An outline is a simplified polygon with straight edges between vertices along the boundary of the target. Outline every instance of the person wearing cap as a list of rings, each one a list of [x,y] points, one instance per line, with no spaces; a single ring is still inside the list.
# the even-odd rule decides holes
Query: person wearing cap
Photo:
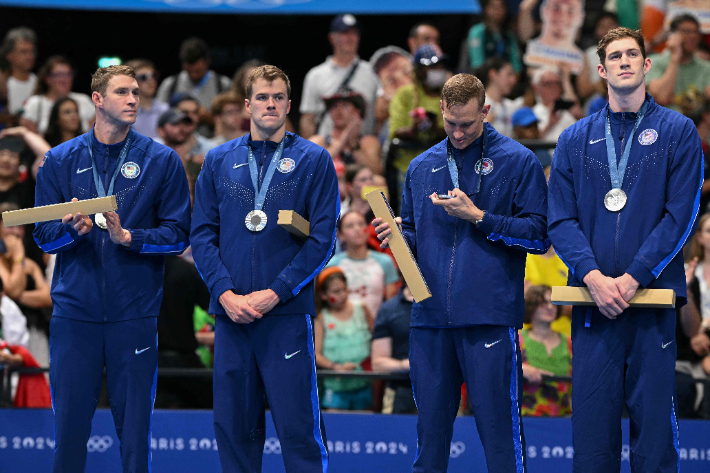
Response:
[[[365,100],[366,110],[362,130],[363,134],[375,134],[374,104],[378,87],[378,80],[369,63],[357,57],[361,31],[361,26],[356,17],[350,14],[336,16],[332,21],[328,37],[333,49],[333,55],[328,57],[325,62],[311,69],[306,75],[303,85],[303,91],[299,110],[301,114],[299,127],[301,136],[308,138],[316,134],[327,136],[332,129],[332,122],[326,112],[326,106],[322,98],[330,96],[341,90],[350,90],[360,93]]]
[[[609,102],[602,110],[581,120],[564,131],[557,142],[549,180],[549,233],[558,254],[569,269],[568,286],[587,287],[595,305],[590,307],[574,306],[572,314],[572,338],[575,359],[572,382],[574,473],[620,471],[622,442],[621,428],[622,412],[626,407],[630,422],[630,464],[632,473],[650,472],[667,473],[680,471],[675,365],[677,354],[676,310],[687,302],[687,284],[682,249],[695,232],[703,181],[704,160],[701,140],[691,119],[657,104],[645,87],[653,62],[646,57],[645,40],[641,32],[621,27],[609,30],[599,42],[597,72],[607,83]],[[667,289],[675,292],[676,308],[630,307],[629,303],[640,289]]]
[[[485,119],[490,107],[485,104],[485,90],[480,80],[470,74],[457,74],[443,86],[440,106],[447,137],[417,157],[408,168],[404,189],[401,215],[396,220],[430,290],[431,297],[414,303],[411,318],[410,345],[410,376],[419,413],[417,425],[417,450],[413,473],[444,472],[447,468],[454,423],[460,402],[462,382],[466,383],[489,471],[499,473],[526,472],[526,450],[520,414],[522,395],[522,367],[517,329],[522,328],[524,312],[523,285],[526,253],[544,254],[550,246],[546,231],[547,200],[545,179],[542,168],[532,152],[512,139],[498,133]],[[383,247],[388,245],[391,228],[379,218],[372,221]]]
[[[540,140],[540,131],[538,127],[538,120],[531,108],[527,107],[521,107],[512,114],[511,121],[513,132],[512,137],[517,140]],[[552,161],[552,157],[548,149],[537,148],[533,151],[540,161],[541,165],[545,168],[549,167]]]
[[[211,294],[209,313],[216,315],[214,365],[214,406],[215,434],[223,472],[260,473],[265,440],[264,420],[265,396],[269,402],[280,444],[286,471],[327,473],[328,459],[324,427],[321,419],[316,378],[313,330],[314,302],[314,279],[333,254],[340,203],[337,177],[330,157],[325,149],[285,130],[286,117],[290,107],[290,82],[288,76],[275,66],[265,65],[254,69],[247,78],[245,106],[251,117],[251,133],[221,145],[208,152],[197,181],[191,238],[194,260]],[[294,211],[310,223],[308,237],[294,236],[276,222],[282,209]]]
[[[396,180],[400,196],[407,168],[412,160],[425,149],[445,137],[442,117],[440,113],[440,98],[443,85],[452,75],[448,68],[448,58],[436,44],[425,44],[418,48],[413,58],[414,82],[399,88],[390,104],[390,117],[389,140],[397,138],[419,147],[399,149],[393,163],[397,175]]]
[[[32,234],[42,250],[57,255],[51,290],[53,312],[50,324],[50,380],[55,421],[54,473],[84,471],[93,415],[101,389],[105,367],[110,405],[121,446],[120,453],[124,471],[146,473],[151,471],[151,421],[157,374],[157,320],[162,302],[164,255],[179,255],[189,246],[190,202],[187,180],[177,153],[130,129],[138,114],[139,92],[134,70],[127,66],[99,68],[92,76],[91,89],[96,112],[96,125],[88,132],[48,151],[37,175],[36,206],[42,206],[115,195],[118,210],[94,215],[68,214],[63,219],[37,223]]]
[[[333,123],[333,129],[327,136],[317,135],[310,138],[311,141],[325,148],[332,158],[339,176],[343,175],[346,166],[355,163],[361,164],[368,167],[374,174],[382,174],[382,166],[380,154],[380,143],[374,135],[362,135],[362,120],[365,114],[366,104],[362,95],[352,91],[347,92],[342,91],[327,97],[323,98],[330,116]]]

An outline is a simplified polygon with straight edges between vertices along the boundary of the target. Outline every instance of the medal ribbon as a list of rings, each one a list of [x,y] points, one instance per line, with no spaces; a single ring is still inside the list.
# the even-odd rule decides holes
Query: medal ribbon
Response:
[[[119,155],[117,165],[109,184],[108,192],[106,192],[102,181],[99,176],[96,163],[93,152],[93,142],[94,128],[87,134],[87,140],[88,148],[92,163],[93,177],[98,196],[103,197],[109,196],[113,194],[115,182],[122,166],[127,156],[129,149],[134,137],[134,131],[130,129],[124,144]]]
[[[644,101],[642,106],[637,115],[636,121],[631,135],[625,145],[617,168],[616,154],[614,142],[611,131],[610,114],[610,108],[607,109],[606,126],[606,144],[609,168],[612,188],[617,189],[621,189],[632,144],[636,131],[644,117],[648,107],[648,101]]]
[[[455,188],[459,188],[459,175],[458,170],[451,146],[450,140],[447,136],[447,162],[449,171],[454,187]],[[487,156],[488,146],[487,147],[488,135],[488,131],[484,123],[483,132],[482,157],[482,163]],[[476,172],[477,178],[474,194],[478,193],[480,191],[481,179],[481,175]]]
[[[284,145],[286,136],[285,135],[279,144],[268,166],[261,188],[259,188],[257,163],[250,145],[247,146],[248,150],[248,160],[251,178],[255,191],[255,210],[262,210],[270,183],[275,172],[278,161],[279,161],[284,149]]]

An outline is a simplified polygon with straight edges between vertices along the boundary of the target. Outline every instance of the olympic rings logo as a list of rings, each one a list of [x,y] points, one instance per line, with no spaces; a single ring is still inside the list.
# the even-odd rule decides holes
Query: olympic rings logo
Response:
[[[93,436],[89,438],[87,444],[87,448],[88,452],[98,452],[102,453],[108,450],[112,446],[113,442],[112,438],[109,436]]]
[[[264,449],[264,454],[281,454],[281,450],[280,441],[274,437],[270,437],[265,440]]]
[[[452,442],[450,448],[450,457],[452,458],[456,458],[463,454],[465,452],[466,448],[466,447],[464,443],[460,441],[455,441],[457,442]]]

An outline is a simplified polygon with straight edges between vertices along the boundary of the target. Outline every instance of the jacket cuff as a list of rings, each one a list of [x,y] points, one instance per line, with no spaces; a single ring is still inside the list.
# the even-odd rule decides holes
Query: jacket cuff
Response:
[[[579,282],[583,282],[584,277],[590,272],[594,270],[599,270],[599,267],[596,262],[594,258],[588,258],[579,262],[574,269],[574,276]]]
[[[234,288],[233,284],[230,278],[222,278],[217,281],[211,288],[211,294],[214,299],[218,300],[219,296],[226,291],[233,290]]]
[[[141,229],[135,230],[130,230],[131,238],[131,242],[129,248],[131,250],[139,253],[142,251],[145,241],[145,231]]]
[[[655,278],[651,272],[640,262],[635,259],[627,269],[626,272],[636,280],[643,287],[647,287]]]
[[[500,217],[489,212],[485,211],[483,218],[476,228],[485,233],[487,236],[493,233],[498,226]]]
[[[283,282],[280,278],[276,278],[274,282],[268,288],[272,290],[279,296],[281,303],[285,302],[293,297],[294,297],[291,291],[288,287],[285,282]]]

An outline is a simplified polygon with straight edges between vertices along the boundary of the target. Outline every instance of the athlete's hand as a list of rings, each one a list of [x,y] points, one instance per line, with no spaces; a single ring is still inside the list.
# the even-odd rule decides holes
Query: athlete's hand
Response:
[[[476,207],[475,205],[466,194],[459,189],[455,188],[454,190],[448,191],[448,195],[455,196],[450,199],[439,199],[436,193],[431,194],[430,198],[433,204],[439,206],[443,207],[446,212],[450,215],[473,223],[483,217],[484,212]]]
[[[533,384],[537,384],[541,382],[543,376],[553,376],[553,373],[532,366],[527,363],[522,363],[523,376],[528,382]]]
[[[592,297],[597,305],[601,313],[610,319],[614,319],[625,310],[629,306],[620,293],[614,279],[603,275],[599,270],[593,270],[584,277],[583,281],[589,289]]]
[[[117,213],[112,211],[103,213],[103,215],[106,219],[107,227],[111,241],[116,244],[125,246],[126,247],[130,247],[132,238],[130,231],[126,230],[122,228],[119,216]]]
[[[79,235],[84,235],[90,232],[93,226],[93,222],[89,216],[83,215],[80,213],[75,214],[77,215],[68,214],[62,218],[62,224],[70,224],[76,230]],[[73,198],[72,201],[73,203],[79,200],[77,198]]]
[[[385,222],[380,218],[375,218],[372,222],[372,226],[375,227],[375,232],[376,230],[378,240],[381,242],[380,247],[384,249],[389,247],[389,235],[391,235],[391,231],[389,224]],[[396,224],[401,228],[402,221],[401,217],[396,217],[395,220]]]
[[[257,319],[261,318],[263,315],[248,304],[246,296],[238,295],[229,290],[221,294],[219,298],[219,302],[224,308],[227,314],[231,320],[237,323],[250,323]]]
[[[247,303],[256,311],[261,314],[266,314],[276,306],[280,301],[279,296],[271,289],[265,289],[267,290],[256,291],[246,296],[247,298]]]
[[[620,277],[613,279],[616,285],[619,292],[625,301],[628,302],[632,299],[636,292],[639,286],[639,282],[635,280],[632,276],[627,273],[625,273]]]

